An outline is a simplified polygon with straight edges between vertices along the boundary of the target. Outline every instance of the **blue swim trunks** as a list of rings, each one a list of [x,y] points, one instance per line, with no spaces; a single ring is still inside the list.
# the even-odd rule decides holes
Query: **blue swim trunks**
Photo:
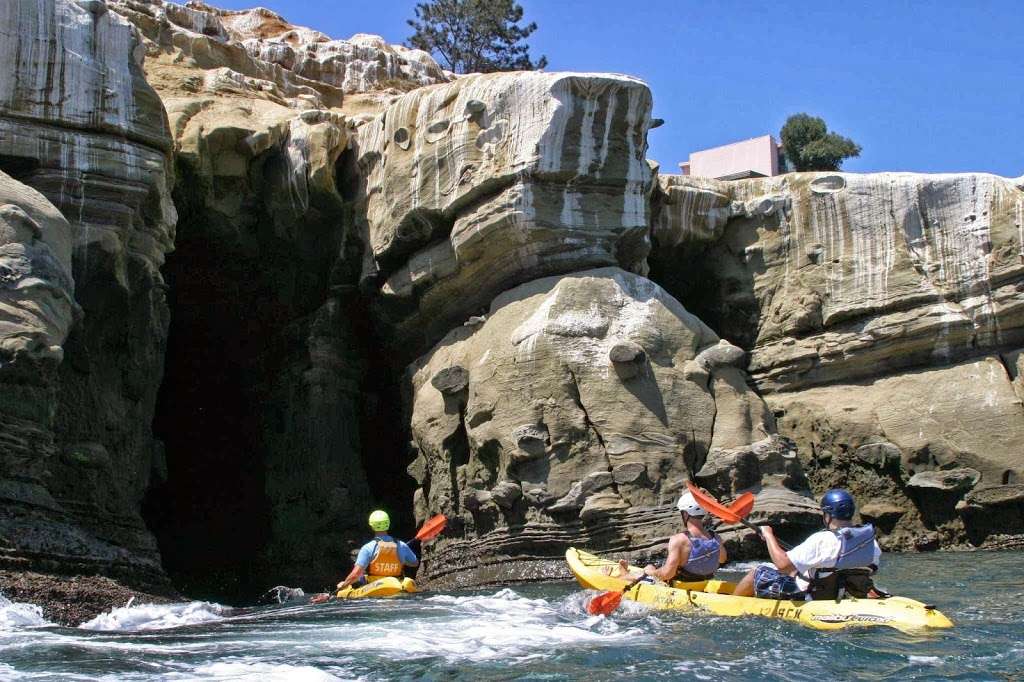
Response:
[[[754,577],[755,595],[760,598],[785,600],[792,599],[804,599],[805,591],[800,590],[794,577],[780,573],[774,565],[762,564],[755,569]]]

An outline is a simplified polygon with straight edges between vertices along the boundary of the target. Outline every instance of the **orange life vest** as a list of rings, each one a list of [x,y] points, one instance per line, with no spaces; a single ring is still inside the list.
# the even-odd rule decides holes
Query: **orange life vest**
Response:
[[[373,557],[369,564],[367,572],[370,576],[381,577],[398,577],[402,575],[403,571],[403,566],[398,554],[398,545],[394,542],[378,541]]]

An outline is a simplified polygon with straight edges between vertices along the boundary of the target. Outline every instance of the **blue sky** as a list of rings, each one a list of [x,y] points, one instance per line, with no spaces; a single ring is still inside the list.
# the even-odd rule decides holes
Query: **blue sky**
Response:
[[[649,157],[662,163],[663,172],[676,172],[676,164],[696,150],[768,133],[776,134],[789,114],[804,111],[823,117],[831,128],[856,140],[863,148],[862,157],[845,162],[845,171],[905,170],[926,172],[983,171],[1016,177],[1024,172],[1024,0],[961,0],[902,2],[720,2],[680,0],[520,0],[528,19],[540,25],[530,41],[533,55],[546,54],[550,70],[607,71],[631,74],[645,79],[654,92],[655,116],[666,119],[666,125],[651,132]],[[389,42],[402,42],[411,33],[404,20],[413,16],[414,0],[353,1],[257,0],[292,21],[342,39],[358,32],[382,34]],[[244,8],[256,3],[242,0],[212,0],[217,7]]]

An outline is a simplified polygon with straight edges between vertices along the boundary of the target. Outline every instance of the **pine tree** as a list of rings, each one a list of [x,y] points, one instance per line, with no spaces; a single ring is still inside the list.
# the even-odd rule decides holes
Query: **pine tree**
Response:
[[[525,40],[538,28],[535,22],[520,26],[524,14],[522,7],[512,0],[430,0],[417,4],[415,9],[416,19],[407,22],[416,31],[407,41],[408,45],[428,52],[437,57],[447,69],[460,73],[542,69],[548,64],[544,56],[532,62]]]

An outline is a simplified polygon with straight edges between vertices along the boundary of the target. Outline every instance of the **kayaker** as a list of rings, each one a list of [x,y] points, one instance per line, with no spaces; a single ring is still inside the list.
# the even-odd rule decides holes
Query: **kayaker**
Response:
[[[680,512],[684,528],[682,532],[671,536],[668,543],[668,550],[665,563],[659,569],[649,563],[644,569],[644,573],[666,582],[676,580],[688,582],[701,581],[711,579],[719,566],[727,561],[727,552],[717,535],[707,529],[704,524],[706,513],[695,500],[691,493],[685,492],[679,499],[676,506]],[[623,571],[628,571],[628,563],[623,559],[619,564]]]
[[[348,576],[336,586],[340,590],[360,581],[365,577],[371,580],[382,577],[401,577],[404,567],[415,567],[419,563],[417,555],[407,543],[393,538],[387,533],[390,527],[390,520],[388,514],[381,510],[376,510],[369,516],[369,525],[376,535],[359,550],[354,566]]]
[[[820,506],[826,529],[813,534],[802,543],[787,552],[781,548],[770,526],[760,526],[773,564],[762,564],[749,571],[734,590],[733,595],[778,599],[824,599],[837,598],[845,585],[856,586],[857,596],[883,595],[871,585],[870,576],[877,570],[881,554],[872,525],[853,526],[852,520],[855,510],[855,502],[850,493],[843,489],[832,489],[825,493]]]

